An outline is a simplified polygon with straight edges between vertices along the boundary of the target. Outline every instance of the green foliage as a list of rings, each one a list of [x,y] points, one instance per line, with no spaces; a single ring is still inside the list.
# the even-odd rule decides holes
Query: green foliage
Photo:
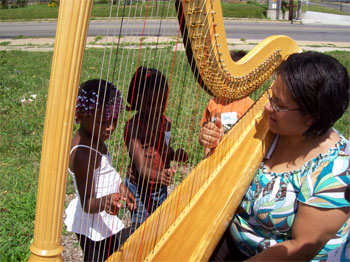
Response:
[[[5,9],[9,8],[9,5],[8,0],[2,0],[0,1],[1,9]]]
[[[16,0],[16,3],[18,7],[24,7],[28,5],[28,0]]]
[[[59,5],[59,0],[51,0],[49,4],[48,2],[48,6],[51,7],[58,7]]]
[[[12,9],[17,8],[24,7],[28,5],[28,0],[16,0],[16,3],[11,5],[11,7]]]

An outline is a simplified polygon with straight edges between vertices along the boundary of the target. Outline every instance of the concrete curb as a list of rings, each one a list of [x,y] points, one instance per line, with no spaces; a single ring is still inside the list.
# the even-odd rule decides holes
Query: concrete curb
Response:
[[[25,38],[23,39],[0,39],[0,51],[20,50],[25,51],[38,51],[49,52],[53,50],[55,38]],[[304,50],[311,50],[321,52],[332,51],[337,50],[350,52],[350,42],[330,42],[308,41],[296,41],[299,46]],[[255,47],[262,40],[255,40],[243,41],[239,39],[226,39],[230,50],[244,50],[248,51]],[[110,37],[109,38],[105,37],[99,38],[96,42],[96,37],[87,37],[87,44],[86,48],[109,48],[117,43],[118,39]],[[120,40],[124,48],[138,49],[139,47],[140,40],[138,36],[134,37],[125,37]],[[159,44],[157,48],[165,48],[171,47],[175,48],[176,39],[171,37],[162,37],[158,40]],[[152,37],[145,37],[143,43],[145,48],[153,48],[157,47],[153,43],[158,41]],[[184,50],[182,43],[177,46],[178,51]]]

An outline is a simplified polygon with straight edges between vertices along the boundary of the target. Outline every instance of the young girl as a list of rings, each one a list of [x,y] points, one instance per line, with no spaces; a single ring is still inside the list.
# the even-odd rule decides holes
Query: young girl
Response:
[[[133,118],[129,120],[125,126],[125,141],[131,160],[124,183],[135,196],[137,201],[137,209],[132,212],[132,217],[133,227],[135,228],[145,220],[167,197],[167,187],[170,183],[172,177],[176,172],[175,168],[170,168],[170,160],[185,162],[187,159],[187,154],[183,149],[179,149],[175,152],[170,146],[170,138],[171,120],[164,115],[168,86],[166,79],[158,70],[150,68],[139,67],[131,80],[129,88],[127,101],[130,105],[130,110],[138,111]]]
[[[118,115],[122,109],[122,98],[120,93],[114,85],[103,80],[90,80],[80,85],[76,109],[76,121],[80,123],[80,127],[73,138],[68,171],[72,175],[76,193],[75,199],[71,201],[67,209],[65,222],[68,231],[75,232],[77,236],[84,254],[84,261],[104,261],[127,239],[128,230],[121,230],[125,227],[122,222],[116,215],[122,206],[121,201],[126,201],[128,208],[132,211],[137,205],[134,197],[121,182],[120,176],[112,166],[111,159],[105,142],[111,135],[116,127]]]

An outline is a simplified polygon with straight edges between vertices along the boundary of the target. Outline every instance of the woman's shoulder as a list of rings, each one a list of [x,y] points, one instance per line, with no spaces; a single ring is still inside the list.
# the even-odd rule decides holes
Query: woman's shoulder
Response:
[[[300,193],[297,200],[312,206],[324,208],[331,208],[348,207],[350,204],[348,200],[346,200],[346,193],[349,189],[350,185],[350,160],[349,153],[346,153],[347,140],[342,139],[337,142],[335,147],[330,148],[327,154],[322,154],[314,160],[316,164],[308,170],[307,169],[306,175],[301,178]]]

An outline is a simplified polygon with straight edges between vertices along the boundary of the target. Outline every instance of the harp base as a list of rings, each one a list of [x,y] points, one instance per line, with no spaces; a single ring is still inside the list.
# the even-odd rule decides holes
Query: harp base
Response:
[[[30,246],[30,248],[31,254],[28,260],[29,262],[34,261],[55,261],[59,262],[63,261],[62,255],[61,254],[63,250],[63,248],[61,245],[57,248],[52,250],[46,250],[40,249],[34,246],[34,244]]]

